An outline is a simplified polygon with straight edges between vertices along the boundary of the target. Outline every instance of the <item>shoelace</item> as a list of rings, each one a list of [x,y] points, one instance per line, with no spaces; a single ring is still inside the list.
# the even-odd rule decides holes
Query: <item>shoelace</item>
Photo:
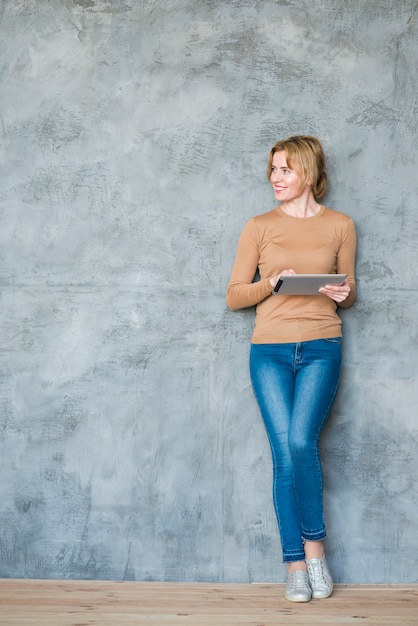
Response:
[[[313,582],[316,587],[320,586],[327,587],[328,585],[325,575],[323,564],[322,560],[318,560],[310,563],[311,572],[310,572],[312,579],[313,577]]]
[[[307,578],[306,579],[306,574],[307,573],[302,570],[296,570],[296,571],[292,573],[290,582],[291,584],[291,588],[293,589],[303,587],[308,587]]]

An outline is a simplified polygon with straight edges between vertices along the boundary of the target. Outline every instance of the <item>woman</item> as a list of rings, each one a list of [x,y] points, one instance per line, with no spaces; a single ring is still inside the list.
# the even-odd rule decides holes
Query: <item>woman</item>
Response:
[[[305,602],[313,598],[325,598],[332,594],[333,582],[325,559],[322,539],[326,536],[323,511],[323,481],[318,446],[320,434],[333,403],[339,383],[341,356],[341,321],[336,312],[337,306],[349,308],[356,298],[354,273],[356,246],[355,227],[350,217],[319,204],[327,189],[324,154],[320,141],[312,136],[294,136],[276,143],[269,154],[267,175],[279,205],[272,210],[249,220],[241,235],[227,292],[227,304],[233,310],[256,305],[256,317],[250,352],[250,373],[253,388],[268,435],[273,458],[273,499],[280,532],[284,562],[289,563],[285,596],[288,601]],[[347,273],[347,280],[342,285],[325,285],[316,296],[272,294],[281,276],[295,273],[318,274]],[[259,280],[253,281],[258,270]]]

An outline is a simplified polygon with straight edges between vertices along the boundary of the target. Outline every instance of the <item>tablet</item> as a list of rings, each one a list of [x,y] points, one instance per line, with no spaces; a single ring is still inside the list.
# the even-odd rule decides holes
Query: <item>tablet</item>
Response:
[[[273,291],[273,295],[321,295],[318,290],[322,287],[333,284],[341,285],[347,279],[347,274],[297,274],[293,275],[282,275],[275,287]]]

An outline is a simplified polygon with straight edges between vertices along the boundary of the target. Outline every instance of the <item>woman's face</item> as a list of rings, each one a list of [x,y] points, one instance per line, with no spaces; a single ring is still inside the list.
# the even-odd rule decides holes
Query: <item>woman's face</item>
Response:
[[[276,200],[283,202],[292,200],[300,197],[305,189],[305,186],[301,188],[301,179],[297,170],[288,168],[285,151],[279,151],[274,153],[272,163],[272,168],[270,180],[274,190]]]

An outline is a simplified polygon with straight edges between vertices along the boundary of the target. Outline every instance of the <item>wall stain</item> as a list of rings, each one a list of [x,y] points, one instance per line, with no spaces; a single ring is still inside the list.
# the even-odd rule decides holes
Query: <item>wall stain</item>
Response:
[[[91,0],[73,0],[74,4],[78,5],[84,8],[87,8],[94,7],[96,3]]]

